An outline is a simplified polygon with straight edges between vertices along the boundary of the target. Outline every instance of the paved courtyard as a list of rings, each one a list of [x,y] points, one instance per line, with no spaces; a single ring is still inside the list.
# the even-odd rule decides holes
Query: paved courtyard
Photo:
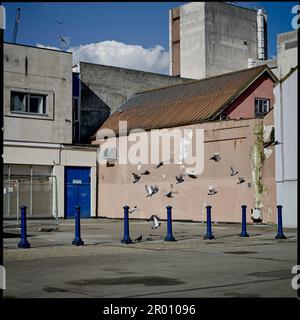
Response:
[[[173,234],[178,241],[165,243],[166,223],[164,221],[158,230],[152,230],[148,221],[130,220],[130,235],[133,240],[142,234],[142,241],[127,245],[120,242],[123,235],[123,220],[96,219],[94,220],[82,220],[81,232],[85,245],[79,248],[71,245],[74,235],[74,220],[62,220],[58,226],[32,221],[28,222],[28,239],[31,245],[31,249],[17,249],[20,230],[12,224],[5,223],[4,236],[4,264],[7,276],[7,288],[4,292],[4,297],[19,298],[96,298],[140,297],[144,298],[177,297],[296,297],[296,291],[291,288],[292,268],[296,263],[296,229],[284,229],[287,240],[275,240],[276,226],[250,225],[246,228],[251,238],[242,238],[238,236],[241,226],[237,224],[213,224],[214,240],[204,240],[203,237],[206,232],[206,223],[173,222]],[[39,231],[40,226],[54,228],[50,231]],[[151,232],[152,240],[145,240]]]

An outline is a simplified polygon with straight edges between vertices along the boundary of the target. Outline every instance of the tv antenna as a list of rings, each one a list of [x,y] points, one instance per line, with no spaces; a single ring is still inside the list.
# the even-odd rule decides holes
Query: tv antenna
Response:
[[[15,43],[16,43],[17,38],[18,26],[20,22],[20,12],[21,8],[17,8],[16,13],[15,24],[13,34],[13,38],[12,42]]]
[[[70,37],[62,36],[63,35],[58,35],[58,39],[61,41],[61,45],[65,47],[69,47],[70,43]]]

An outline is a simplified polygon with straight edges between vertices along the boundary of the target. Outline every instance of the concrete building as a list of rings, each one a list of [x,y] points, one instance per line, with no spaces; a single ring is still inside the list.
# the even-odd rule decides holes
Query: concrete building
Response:
[[[267,48],[267,31],[266,16],[261,10],[257,11],[227,3],[221,2],[192,2],[169,11],[169,27],[170,75],[198,79],[245,68],[247,67],[249,59],[255,59],[264,60],[268,57]]]
[[[83,216],[94,216],[96,209],[96,150],[93,146],[88,147],[72,145],[72,54],[65,52],[15,44],[5,43],[4,48],[4,152],[3,156],[4,166],[4,217],[16,217],[19,205],[27,205],[29,217],[49,216],[70,217],[74,214],[74,204],[81,204]],[[74,195],[77,189],[79,195]]]
[[[272,59],[262,60],[263,61],[257,60],[253,62],[255,66],[264,65],[262,64],[267,64],[268,66],[277,77],[279,79],[283,78],[294,68],[298,65],[298,30],[291,31],[277,35],[277,57]]]
[[[90,138],[106,119],[125,101],[137,92],[145,90],[152,89],[165,85],[177,84],[189,81],[189,79],[177,78],[165,75],[142,71],[83,62],[80,62],[74,69],[74,80],[73,84],[76,89],[73,94],[74,100],[74,111],[78,108],[73,118],[77,121],[76,128],[76,132],[77,142],[85,143],[89,143]]]
[[[285,77],[294,67],[298,65],[298,30],[294,30],[289,32],[283,33],[277,35],[277,56],[278,74],[278,78],[281,79]]]
[[[101,145],[99,158],[105,161],[99,164],[98,186],[98,199],[101,204],[98,208],[98,216],[113,217],[123,217],[122,208],[125,204],[140,209],[130,216],[134,218],[148,218],[153,214],[157,214],[162,218],[166,218],[166,205],[173,206],[173,218],[179,220],[206,221],[205,206],[211,204],[213,209],[213,220],[220,222],[241,222],[241,204],[248,205],[248,220],[276,223],[276,205],[274,147],[265,145],[270,139],[273,126],[273,86],[277,79],[266,66],[261,66],[212,77],[188,83],[164,87],[139,93],[130,98],[104,123],[95,136],[93,143]],[[204,146],[201,154],[204,155],[204,170],[195,177],[188,176],[189,167],[181,162],[175,162],[175,158],[183,159],[186,146],[194,148],[201,145],[189,136],[180,136],[179,148],[174,148],[168,156],[164,156],[165,146],[161,141],[155,164],[151,161],[153,153],[152,134],[162,134],[162,128],[171,134],[172,130],[177,129],[182,133],[186,130],[202,129],[204,133]],[[126,140],[128,150],[135,150],[136,154],[147,154],[147,161],[142,160],[136,163],[125,163],[120,142]],[[152,197],[146,197],[145,185],[157,185],[159,192]],[[102,144],[108,141],[106,137],[116,136],[117,143],[108,148]],[[120,121],[127,121],[127,130],[119,131]],[[209,160],[217,151],[221,157],[220,161]],[[184,175],[184,183],[176,183],[175,176]],[[137,174],[141,177],[137,183],[133,183],[132,172]],[[142,129],[146,132],[138,132],[128,135],[132,129]],[[208,194],[211,186],[218,191],[214,194]],[[169,198],[165,195],[170,191],[174,192],[174,197]],[[155,167],[160,161],[166,162],[160,168]],[[136,140],[141,141],[140,150],[136,145]],[[231,167],[239,172],[232,175]],[[148,175],[141,175],[145,170],[149,171]]]
[[[278,82],[274,89],[275,103],[274,107],[275,129],[275,139],[280,143],[275,147],[276,180],[277,202],[278,204],[283,206],[283,225],[286,227],[297,227],[297,164],[298,144],[297,140],[298,114],[298,96],[297,91],[298,67],[295,67],[282,79]]]

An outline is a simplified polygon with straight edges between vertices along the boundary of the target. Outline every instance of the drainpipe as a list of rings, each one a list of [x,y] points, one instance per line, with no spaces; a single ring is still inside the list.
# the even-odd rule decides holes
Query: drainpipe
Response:
[[[33,214],[33,210],[32,212],[33,208],[33,186],[32,182],[33,184],[33,178],[32,180],[33,174],[33,167],[31,164],[30,169],[30,213],[31,217]]]

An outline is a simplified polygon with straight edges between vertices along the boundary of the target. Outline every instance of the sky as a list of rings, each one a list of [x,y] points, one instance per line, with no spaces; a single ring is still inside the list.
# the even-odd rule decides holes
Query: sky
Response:
[[[73,59],[75,64],[78,60],[96,63],[167,74],[169,59],[169,32],[168,11],[173,8],[189,2],[71,2],[59,2],[55,3],[39,2],[7,3],[3,3],[6,10],[6,28],[3,41],[12,42],[16,11],[17,8],[21,8],[20,21],[17,36],[17,43],[71,51],[74,52]],[[291,21],[294,16],[291,8],[299,2],[238,2],[237,4],[245,7],[254,8],[259,6],[265,9],[268,15],[269,56],[276,56],[276,34],[292,30]],[[67,48],[58,37],[61,34],[67,41]]]

